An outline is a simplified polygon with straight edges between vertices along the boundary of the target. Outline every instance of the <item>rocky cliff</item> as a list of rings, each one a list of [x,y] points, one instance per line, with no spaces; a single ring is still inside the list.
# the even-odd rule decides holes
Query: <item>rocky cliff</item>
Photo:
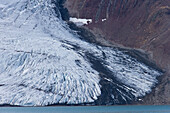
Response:
[[[70,16],[80,18],[88,18],[92,19],[92,23],[86,26],[95,34],[102,37],[106,40],[114,44],[119,45],[126,47],[138,49],[143,50],[149,55],[150,59],[154,61],[158,66],[162,68],[165,72],[164,76],[160,80],[159,85],[155,88],[153,92],[146,96],[143,103],[146,104],[170,104],[170,89],[169,85],[170,85],[169,79],[170,73],[170,19],[170,0],[66,0],[65,7],[69,10]]]

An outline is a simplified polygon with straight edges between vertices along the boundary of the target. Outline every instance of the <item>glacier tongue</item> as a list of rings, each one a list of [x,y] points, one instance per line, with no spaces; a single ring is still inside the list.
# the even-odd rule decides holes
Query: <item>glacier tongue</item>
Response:
[[[53,0],[0,0],[0,79],[0,104],[4,104],[28,106],[41,106],[60,103],[73,104],[89,103],[97,100],[102,93],[101,90],[104,86],[99,82],[104,78],[100,77],[100,72],[93,67],[93,62],[90,62],[90,57],[99,60],[104,69],[108,70],[112,75],[106,75],[105,80],[109,81],[111,85],[114,84],[114,79],[120,82],[115,84],[119,86],[116,90],[120,93],[121,97],[126,101],[142,96],[151,91],[151,89],[157,81],[156,77],[162,74],[118,50],[113,48],[97,46],[81,40],[75,31],[70,30],[66,23],[61,19],[59,10],[54,12],[53,8],[57,5],[53,4]],[[114,100],[119,99],[117,95],[113,93],[111,96]],[[93,56],[86,57],[87,53]],[[130,98],[129,94],[134,96],[134,98]]]

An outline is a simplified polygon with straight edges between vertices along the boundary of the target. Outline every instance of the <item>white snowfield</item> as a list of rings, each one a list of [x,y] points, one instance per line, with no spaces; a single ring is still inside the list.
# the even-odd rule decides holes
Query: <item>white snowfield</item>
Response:
[[[102,64],[111,71],[112,71],[115,78],[126,85],[125,90],[131,91],[135,97],[143,96],[147,93],[151,91],[151,89],[157,81],[156,78],[160,73],[137,61],[129,56],[124,54],[120,51],[105,47],[96,46],[80,40],[78,35],[73,31],[69,29],[65,22],[62,21],[58,10],[58,14],[53,10],[54,4],[51,3],[51,0],[0,0],[0,104],[6,104],[26,106],[41,106],[59,103],[76,104],[94,102],[101,94],[101,89],[99,72],[93,69],[91,64],[85,56],[85,53],[88,52],[94,55],[94,57],[101,59],[106,63]],[[80,48],[76,52],[74,45]],[[103,51],[105,54],[105,60],[103,57]],[[128,65],[124,65],[125,61]],[[126,94],[122,94],[123,97]]]
[[[81,26],[86,25],[90,23],[92,23],[92,19],[87,19],[77,18],[71,17],[69,21],[74,22],[77,26]]]

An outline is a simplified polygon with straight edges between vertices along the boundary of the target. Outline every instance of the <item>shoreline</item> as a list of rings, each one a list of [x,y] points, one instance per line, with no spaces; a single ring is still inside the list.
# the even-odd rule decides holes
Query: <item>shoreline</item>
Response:
[[[157,104],[156,105],[144,104],[130,104],[116,105],[72,105],[64,104],[66,105],[55,104],[57,105],[53,105],[41,106],[26,106],[12,105],[0,105],[0,109],[2,107],[7,107],[18,108],[22,107],[20,108],[27,108],[36,107],[34,108],[39,107],[41,108],[42,107],[114,107],[129,106],[164,106],[168,105],[169,107],[169,104],[163,105],[159,104],[161,105]]]

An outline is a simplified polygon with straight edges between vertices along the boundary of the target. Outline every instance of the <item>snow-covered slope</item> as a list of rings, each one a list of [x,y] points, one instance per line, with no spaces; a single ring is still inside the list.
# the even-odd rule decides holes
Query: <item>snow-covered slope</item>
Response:
[[[116,49],[94,45],[81,40],[75,31],[70,30],[66,23],[61,20],[61,15],[54,2],[58,3],[57,0],[0,0],[0,104],[5,104],[29,106],[40,106],[60,103],[73,104],[90,103],[98,100],[98,99],[102,94],[101,88],[106,87],[100,83],[103,79],[107,80],[110,84],[116,84],[113,88],[120,93],[107,94],[112,97],[112,99],[117,101],[117,103],[121,103],[122,99],[126,102],[136,99],[138,97],[142,96],[151,91],[151,87],[157,82],[156,77],[160,75],[160,73],[131,57]],[[100,65],[104,68],[102,69],[112,73],[110,75],[105,74],[104,78],[94,64],[94,60],[98,60]]]

